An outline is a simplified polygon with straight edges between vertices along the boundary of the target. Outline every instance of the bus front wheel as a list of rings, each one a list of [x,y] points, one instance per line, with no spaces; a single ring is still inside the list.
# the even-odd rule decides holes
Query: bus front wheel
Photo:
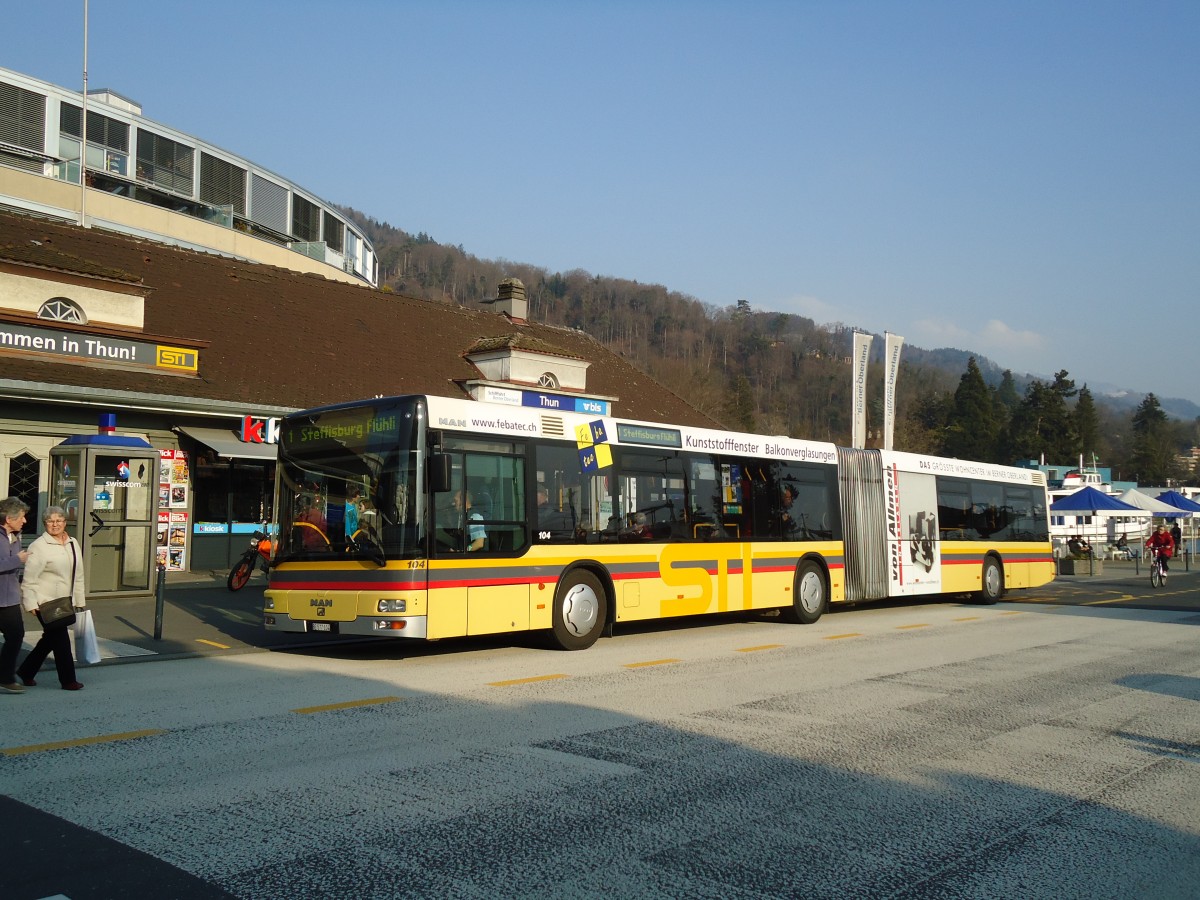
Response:
[[[793,604],[783,609],[784,619],[796,624],[813,624],[818,621],[826,610],[828,603],[828,592],[827,583],[821,568],[811,560],[800,564],[796,574],[793,593]]]
[[[584,570],[578,570],[567,575],[559,584],[554,603],[552,632],[554,643],[560,648],[566,650],[583,650],[594,644],[604,627],[607,607],[607,595],[596,576]]]
[[[987,557],[983,563],[981,589],[975,594],[975,598],[978,603],[989,605],[997,603],[1004,594],[1004,584],[1003,573],[999,563],[994,557]]]

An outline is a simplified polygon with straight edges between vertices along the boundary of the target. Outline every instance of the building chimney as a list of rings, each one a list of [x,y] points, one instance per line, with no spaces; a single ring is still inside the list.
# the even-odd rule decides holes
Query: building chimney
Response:
[[[499,283],[496,302],[500,312],[506,314],[511,320],[523,322],[527,320],[528,313],[525,286],[518,278],[506,278]]]

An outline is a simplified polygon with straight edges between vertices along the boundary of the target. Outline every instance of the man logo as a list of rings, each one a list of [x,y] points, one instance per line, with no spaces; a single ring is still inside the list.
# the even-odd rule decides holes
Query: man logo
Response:
[[[187,371],[198,371],[198,351],[189,349],[158,345],[156,349],[156,367]]]

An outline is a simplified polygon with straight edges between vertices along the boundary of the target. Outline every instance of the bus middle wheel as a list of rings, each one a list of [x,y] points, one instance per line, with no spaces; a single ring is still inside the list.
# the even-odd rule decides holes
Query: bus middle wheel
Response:
[[[819,566],[810,560],[800,565],[795,576],[792,605],[783,609],[783,616],[787,621],[798,624],[813,624],[819,620],[828,607],[828,588],[824,574]]]

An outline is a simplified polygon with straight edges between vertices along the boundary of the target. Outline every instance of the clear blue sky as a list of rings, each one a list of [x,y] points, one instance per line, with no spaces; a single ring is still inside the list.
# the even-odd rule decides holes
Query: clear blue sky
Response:
[[[733,0],[541,0],[472,2],[207,0],[202,3],[90,0],[89,83],[138,100],[147,116],[254,160],[330,200],[483,257],[662,284],[720,308],[744,298],[756,310],[779,310],[905,336],[912,345],[970,349],[1020,373],[1049,376],[1062,367],[1100,393],[1107,385],[1200,402],[1200,353],[1196,352],[1200,271],[1200,1],[927,0]],[[2,66],[67,87],[81,85],[83,0],[5,4]]]

